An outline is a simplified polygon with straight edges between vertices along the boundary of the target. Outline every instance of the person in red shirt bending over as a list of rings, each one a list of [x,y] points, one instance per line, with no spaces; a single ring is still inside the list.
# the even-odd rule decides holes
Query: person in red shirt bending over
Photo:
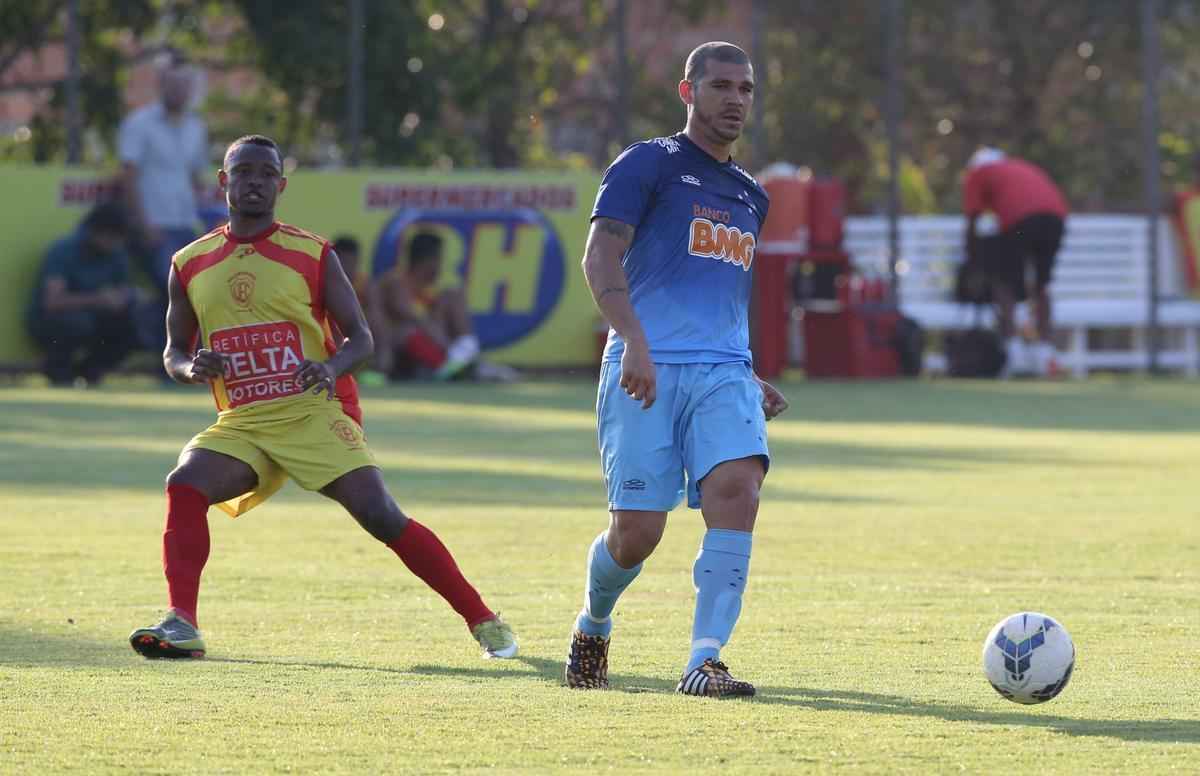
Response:
[[[1027,369],[1032,354],[1033,368],[1045,375],[1057,370],[1056,354],[1052,341],[1052,309],[1048,292],[1057,253],[1061,244],[1068,207],[1063,194],[1044,171],[1030,162],[1006,155],[997,149],[984,147],[976,151],[969,161],[963,188],[963,208],[968,220],[966,241],[968,257],[979,259],[991,283],[992,296],[997,308],[999,332],[1007,341],[1008,371],[1019,372]],[[1031,296],[1034,304],[1037,341],[1030,355],[1014,327],[1014,304]],[[977,234],[977,221],[984,212],[993,212],[999,223],[1000,233],[984,241]]]

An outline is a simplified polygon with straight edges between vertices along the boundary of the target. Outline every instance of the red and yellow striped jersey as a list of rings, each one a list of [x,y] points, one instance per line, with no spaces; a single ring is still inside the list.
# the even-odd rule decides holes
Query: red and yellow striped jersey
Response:
[[[303,402],[326,401],[325,396],[302,391],[292,375],[303,359],[324,360],[337,350],[324,304],[324,262],[331,250],[330,242],[299,228],[277,222],[261,234],[242,239],[231,234],[227,225],[208,233],[173,255],[174,270],[197,316],[201,346],[230,356],[224,377],[213,382],[213,393],[219,412],[258,413],[276,409],[301,410]],[[336,381],[336,396],[347,414],[362,424],[355,379],[346,373]]]

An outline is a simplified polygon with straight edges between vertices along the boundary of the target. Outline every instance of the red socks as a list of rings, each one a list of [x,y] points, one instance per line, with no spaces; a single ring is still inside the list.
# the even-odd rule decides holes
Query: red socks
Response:
[[[440,367],[446,360],[446,350],[425,331],[418,329],[410,334],[402,343],[404,350],[416,361],[423,366],[433,369]]]
[[[207,514],[209,503],[206,497],[196,489],[186,485],[172,485],[167,488],[167,510],[166,525],[163,536],[163,565],[169,592],[169,606],[198,626],[196,611],[201,574],[209,555],[210,541]]]
[[[388,545],[412,572],[443,597],[466,622],[469,628],[494,617],[494,613],[484,604],[479,594],[460,572],[452,556],[434,533],[411,518],[402,534]]]
[[[210,542],[207,515],[209,503],[206,497],[196,489],[185,485],[172,485],[167,488],[168,511],[163,538],[163,565],[168,585],[170,607],[197,625],[197,607],[200,578],[210,550]],[[428,528],[411,519],[401,536],[388,545],[411,571],[445,599],[470,627],[494,617],[494,613],[484,604],[479,594],[461,573],[449,551]]]

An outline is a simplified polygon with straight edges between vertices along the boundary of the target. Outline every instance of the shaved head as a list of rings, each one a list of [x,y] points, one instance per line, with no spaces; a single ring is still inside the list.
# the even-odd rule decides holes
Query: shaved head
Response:
[[[708,62],[714,61],[740,65],[750,64],[750,58],[744,50],[733,44],[720,41],[714,41],[705,43],[697,47],[691,52],[686,61],[684,78],[689,81],[696,82],[703,78],[707,70]]]

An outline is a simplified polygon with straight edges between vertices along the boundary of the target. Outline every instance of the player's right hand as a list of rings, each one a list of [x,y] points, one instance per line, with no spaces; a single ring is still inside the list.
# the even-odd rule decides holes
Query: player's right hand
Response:
[[[651,360],[648,347],[644,342],[626,342],[621,361],[621,386],[630,397],[642,403],[642,409],[650,409],[656,398],[656,376],[654,364]]]
[[[210,350],[201,348],[194,355],[188,374],[189,379],[194,383],[209,382],[223,375],[229,359],[228,355]]]

